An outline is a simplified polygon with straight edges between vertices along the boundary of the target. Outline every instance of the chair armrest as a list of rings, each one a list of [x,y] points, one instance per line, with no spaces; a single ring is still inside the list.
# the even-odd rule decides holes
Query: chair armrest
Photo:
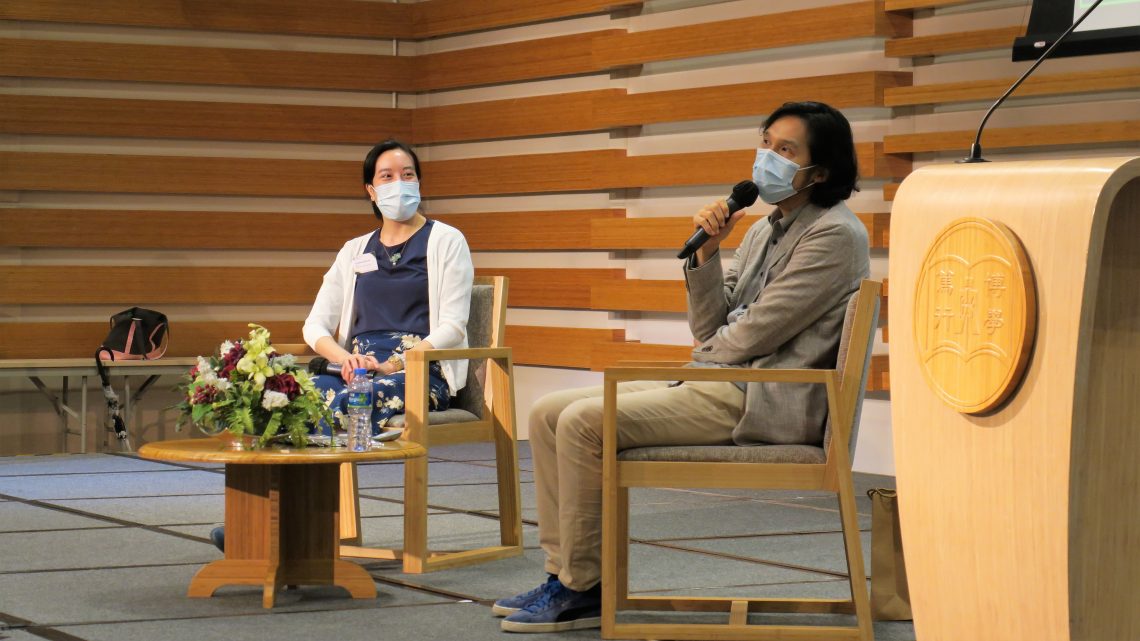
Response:
[[[453,348],[447,349],[413,350],[405,351],[405,357],[408,361],[417,360],[422,360],[426,362],[445,360],[455,360],[485,358],[500,359],[510,357],[512,352],[511,347],[488,347],[486,348]]]
[[[826,384],[834,380],[837,375],[836,370],[824,369],[772,369],[726,368],[660,367],[612,367],[606,369],[604,375],[606,381],[704,381],[809,383]]]

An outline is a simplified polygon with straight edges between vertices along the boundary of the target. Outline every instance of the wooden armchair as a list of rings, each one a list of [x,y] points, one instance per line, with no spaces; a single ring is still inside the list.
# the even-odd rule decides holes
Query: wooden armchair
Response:
[[[867,280],[848,304],[836,370],[711,369],[668,367],[623,367],[606,369],[603,424],[602,638],[611,639],[852,639],[872,641],[873,632],[850,465],[878,314],[881,283]],[[838,496],[852,598],[848,600],[648,596],[631,598],[628,591],[629,487],[684,488],[766,488],[834,491]],[[826,385],[830,417],[821,447],[807,445],[652,447],[616,451],[617,384],[633,380],[675,381],[680,380],[812,383]],[[617,623],[617,612],[625,610],[724,612],[729,615],[725,623],[664,624]],[[828,626],[748,625],[748,613],[855,613],[855,627]]]
[[[471,564],[522,554],[522,542],[519,470],[515,422],[512,351],[503,345],[507,302],[508,278],[500,276],[476,278],[472,294],[471,313],[467,329],[470,348],[407,351],[406,371],[405,414],[389,425],[406,427],[402,438],[422,445],[430,451],[433,446],[474,442],[494,442],[496,455],[501,545],[457,552],[429,552],[427,538],[428,460],[425,456],[405,462],[404,501],[404,546],[402,550],[361,547],[358,486],[355,464],[344,464],[341,470],[341,557],[402,559],[404,572],[419,573]],[[470,359],[466,384],[446,412],[428,412],[428,366],[431,361],[463,359]]]

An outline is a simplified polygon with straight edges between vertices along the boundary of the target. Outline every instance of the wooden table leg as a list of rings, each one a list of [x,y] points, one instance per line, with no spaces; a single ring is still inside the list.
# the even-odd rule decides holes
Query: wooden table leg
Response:
[[[226,558],[204,566],[192,580],[188,594],[192,597],[209,597],[220,585],[263,585],[263,606],[271,609],[276,595],[284,585],[337,585],[346,589],[353,598],[375,598],[377,593],[372,577],[356,564],[339,560],[339,469],[337,464],[283,465],[229,464],[226,468]]]

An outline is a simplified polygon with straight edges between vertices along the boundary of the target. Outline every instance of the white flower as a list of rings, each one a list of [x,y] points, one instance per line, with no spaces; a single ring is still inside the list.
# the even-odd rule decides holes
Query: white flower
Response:
[[[283,393],[274,391],[266,391],[263,396],[262,402],[261,404],[264,409],[271,410],[287,406],[290,403],[287,395]]]
[[[326,407],[330,407],[335,399],[336,394],[334,390],[328,389],[325,393],[325,401]]]
[[[273,360],[273,364],[276,366],[280,366],[284,368],[290,368],[296,365],[296,359],[294,355],[290,354],[276,355]]]
[[[403,401],[398,397],[392,397],[386,401],[385,405],[389,408],[398,411],[402,409],[404,405]]]
[[[197,364],[196,369],[199,374],[203,374],[207,372],[212,372],[214,371],[210,363],[209,359],[199,356],[197,359]]]
[[[224,356],[226,354],[235,346],[231,341],[227,340],[220,345],[219,349],[219,353]]]
[[[199,372],[199,379],[203,384],[217,386],[218,382],[226,379],[220,379],[213,370],[208,369]]]
[[[229,380],[223,378],[219,378],[214,381],[213,385],[219,390],[224,392],[228,390],[232,386]]]
[[[401,345],[405,350],[409,349],[413,347],[421,340],[418,336],[409,334],[401,336]]]
[[[385,378],[380,378],[375,381],[382,385],[391,387],[396,386],[396,382],[392,380]]]

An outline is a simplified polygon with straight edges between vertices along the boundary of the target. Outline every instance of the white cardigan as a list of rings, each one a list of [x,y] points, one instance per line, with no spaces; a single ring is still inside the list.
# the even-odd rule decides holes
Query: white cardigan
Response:
[[[427,246],[429,309],[429,335],[423,338],[439,349],[468,347],[466,328],[469,316],[474,270],[469,249],[464,237],[458,229],[434,220]],[[315,350],[317,341],[323,337],[332,337],[335,330],[337,342],[342,346],[346,345],[353,318],[356,275],[353,269],[353,259],[363,253],[371,232],[345,243],[324,278],[313,306],[304,324],[303,335],[307,344]],[[465,385],[467,374],[467,360],[441,361],[443,372],[453,396]]]

